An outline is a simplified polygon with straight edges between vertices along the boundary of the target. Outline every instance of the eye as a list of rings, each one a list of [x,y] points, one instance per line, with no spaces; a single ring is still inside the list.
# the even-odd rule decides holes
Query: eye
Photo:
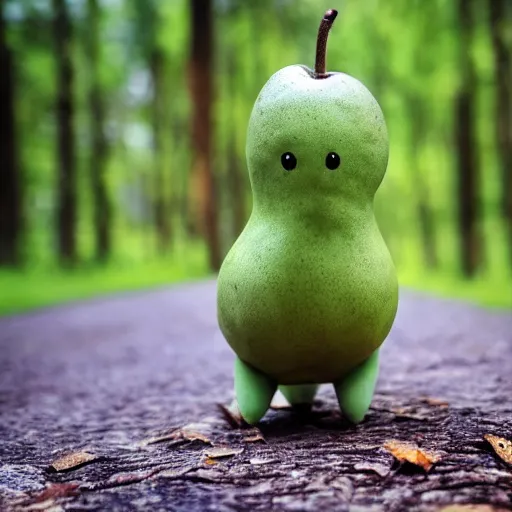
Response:
[[[331,152],[326,156],[325,163],[326,167],[331,170],[334,170],[338,168],[341,162],[340,156],[336,153],[335,152]]]
[[[294,170],[297,164],[297,160],[293,153],[289,152],[287,152],[282,154],[281,159],[281,163],[284,169],[288,171]]]

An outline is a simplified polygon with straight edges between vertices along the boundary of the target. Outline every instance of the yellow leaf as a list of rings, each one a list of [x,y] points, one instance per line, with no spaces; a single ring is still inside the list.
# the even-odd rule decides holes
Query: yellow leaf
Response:
[[[59,458],[53,462],[52,462],[51,466],[56,472],[69,470],[77,467],[89,462],[91,462],[97,459],[97,456],[87,452],[75,452]]]
[[[384,444],[384,448],[396,458],[400,462],[408,462],[422,468],[428,472],[434,464],[440,460],[440,455],[436,453],[420,449],[416,444],[412,443],[395,440],[391,440]]]
[[[213,459],[228,457],[232,456],[237,455],[243,452],[243,448],[238,449],[227,447],[216,447],[206,451],[205,454],[208,458]]]
[[[490,443],[494,450],[500,458],[508,464],[512,464],[512,441],[490,434],[484,435],[484,439]]]

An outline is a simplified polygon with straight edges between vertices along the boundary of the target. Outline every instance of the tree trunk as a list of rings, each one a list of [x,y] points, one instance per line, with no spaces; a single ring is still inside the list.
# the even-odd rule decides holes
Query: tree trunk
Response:
[[[230,103],[228,110],[227,120],[228,128],[228,141],[226,150],[227,154],[227,175],[231,199],[230,203],[233,221],[232,230],[233,239],[237,238],[243,230],[246,221],[245,200],[245,189],[241,172],[237,150],[237,134],[236,119],[234,114],[236,108],[234,104]],[[227,91],[229,98],[234,102],[236,95],[236,85],[235,81],[236,71],[235,56],[233,51],[230,51],[227,57],[227,80],[228,84]]]
[[[57,79],[57,94],[56,117],[58,135],[57,140],[57,223],[58,251],[59,259],[62,265],[73,265],[76,261],[76,222],[77,218],[76,193],[75,137],[73,123],[74,114],[73,91],[74,72],[72,64],[71,45],[72,27],[65,0],[53,0],[55,52]]]
[[[430,203],[427,184],[422,173],[422,164],[419,156],[425,135],[425,106],[420,98],[415,95],[408,95],[407,98],[411,135],[411,162],[413,167],[416,192],[416,206],[418,215],[423,256],[426,267],[430,269],[435,269],[438,265],[437,248],[435,226]]]
[[[212,166],[212,149],[211,145],[213,128],[212,121],[213,83],[212,65],[213,57],[213,31],[212,4],[211,0],[190,0],[191,16],[191,49],[189,66],[191,99],[193,104],[192,139],[193,158],[191,178],[191,195],[194,218],[198,231],[204,236],[208,246],[209,254],[209,263],[212,270],[217,271],[221,264],[221,255],[217,224],[218,215],[216,205],[215,183]]]
[[[165,118],[167,106],[164,101],[164,55],[160,48],[153,46],[150,52],[150,65],[153,87],[152,112],[153,143],[154,161],[154,181],[153,200],[154,216],[157,239],[158,252],[164,254],[168,249],[170,241],[171,235],[168,206],[166,198],[165,188],[164,169],[165,165],[164,158],[163,135],[162,125]]]
[[[99,74],[100,61],[99,40],[99,20],[100,16],[98,0],[88,0],[88,46],[89,74],[90,80],[89,93],[90,124],[92,147],[90,158],[90,172],[94,213],[93,220],[95,239],[95,256],[98,261],[103,262],[108,258],[111,250],[111,209],[105,177],[108,152],[107,142],[104,131],[105,117],[105,108]]]
[[[0,112],[1,149],[2,161],[0,172],[0,265],[17,265],[20,261],[20,243],[22,224],[22,201],[21,176],[17,151],[17,140],[15,112],[14,76],[12,51],[8,44],[6,32],[7,24],[4,18],[4,0],[0,0],[0,101],[2,105]]]
[[[460,50],[461,83],[455,99],[455,134],[457,157],[457,166],[458,224],[460,243],[460,250],[462,270],[466,276],[471,277],[475,275],[482,263],[482,235],[479,224],[481,212],[479,200],[479,176],[477,146],[477,141],[475,135],[475,118],[474,114],[476,74],[470,53],[473,29],[472,5],[471,0],[458,0],[458,11],[460,38],[459,40]]]
[[[507,225],[509,240],[510,260],[512,265],[512,103],[511,99],[512,93],[512,58],[510,44],[507,45],[505,34],[507,28],[512,30],[512,10],[505,0],[489,0],[491,37],[494,51],[495,71],[495,123],[498,148],[498,154],[501,168],[502,184],[501,211]]]

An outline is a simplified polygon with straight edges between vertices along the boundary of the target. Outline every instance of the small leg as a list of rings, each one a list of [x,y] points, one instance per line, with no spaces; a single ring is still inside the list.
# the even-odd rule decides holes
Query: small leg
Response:
[[[353,423],[356,424],[362,421],[370,406],[377,380],[379,367],[379,356],[377,350],[371,356],[340,381],[333,384],[335,389],[340,407],[345,416]]]
[[[305,384],[303,385],[280,385],[279,388],[281,392],[292,406],[300,406],[305,405],[310,406],[313,401],[319,385],[313,384]]]
[[[252,425],[256,424],[264,415],[268,409],[271,401],[277,388],[277,383],[264,374],[251,367],[237,358],[235,362],[235,391],[240,412],[245,421]]]

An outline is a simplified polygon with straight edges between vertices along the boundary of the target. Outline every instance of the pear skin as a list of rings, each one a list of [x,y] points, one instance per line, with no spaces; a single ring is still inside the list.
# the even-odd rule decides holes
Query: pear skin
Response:
[[[361,421],[370,404],[378,372],[378,350],[390,331],[397,310],[398,288],[396,273],[390,254],[378,228],[373,209],[374,196],[386,172],[389,146],[384,116],[375,98],[361,82],[343,73],[327,73],[320,80],[305,66],[295,65],[283,68],[271,77],[258,96],[249,121],[246,150],[253,200],[253,209],[247,225],[225,258],[218,277],[217,307],[221,331],[243,365],[244,372],[238,371],[237,396],[263,396],[259,404],[250,403],[250,423],[256,423],[268,407],[270,391],[285,385],[290,396],[309,396],[313,399],[314,393],[293,392],[289,387],[333,383],[346,416],[355,423]]]

